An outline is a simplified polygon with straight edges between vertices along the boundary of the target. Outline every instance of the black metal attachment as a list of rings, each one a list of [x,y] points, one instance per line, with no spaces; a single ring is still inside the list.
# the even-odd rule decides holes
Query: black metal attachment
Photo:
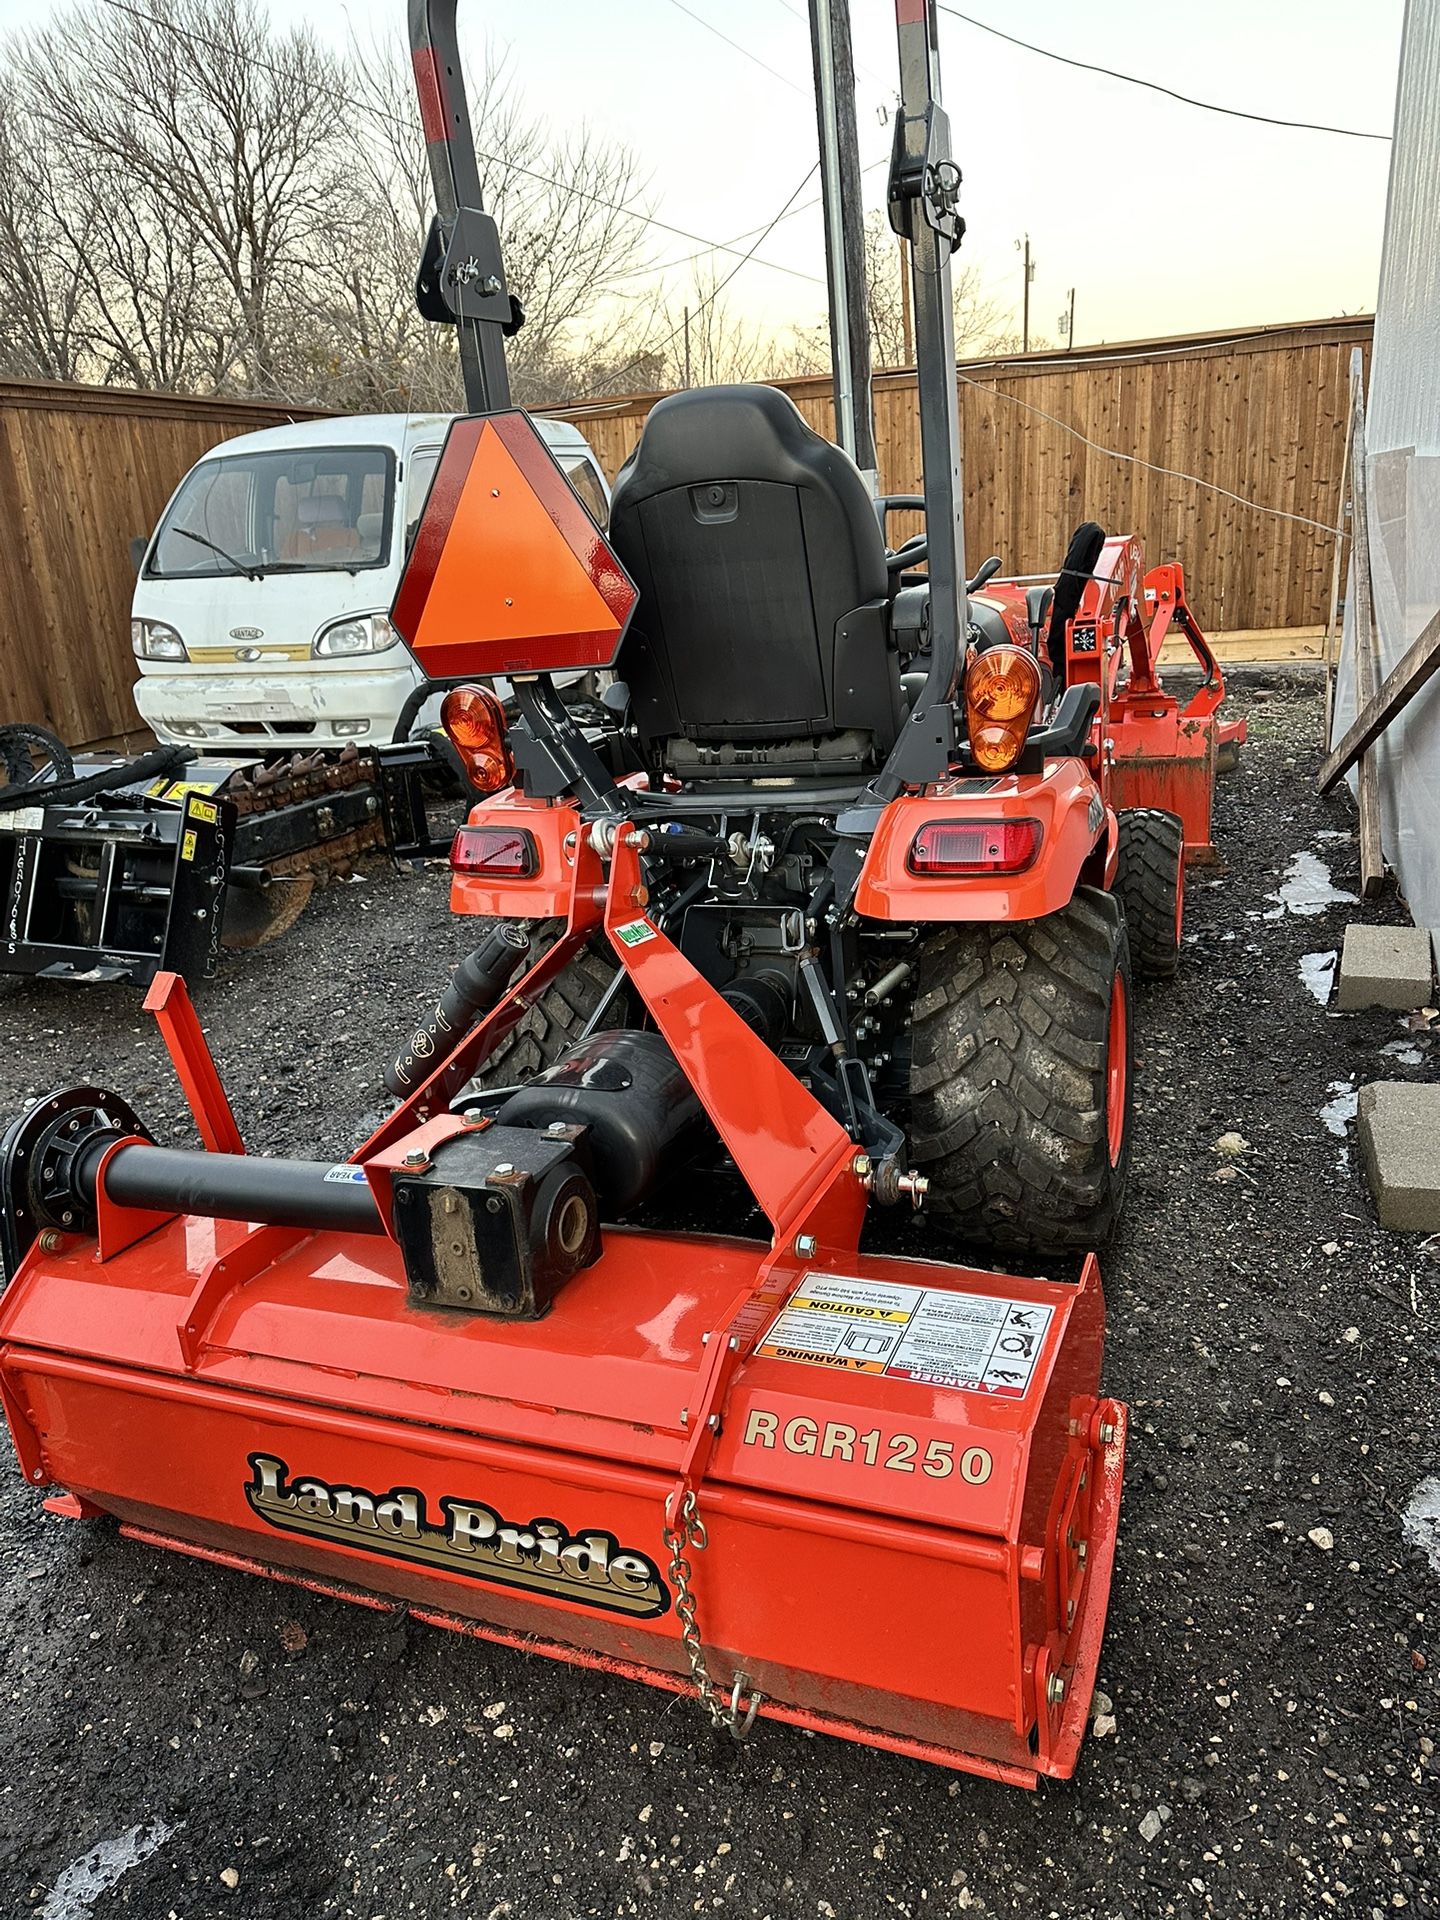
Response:
[[[429,1160],[396,1172],[393,1179],[393,1225],[405,1264],[410,1295],[416,1303],[514,1319],[536,1319],[547,1310],[563,1281],[599,1257],[598,1209],[593,1187],[574,1155],[581,1127],[556,1126],[542,1133],[519,1127],[479,1125],[438,1144]]]
[[[44,1231],[91,1233],[95,1226],[94,1168],[106,1147],[128,1136],[149,1136],[127,1102],[112,1092],[87,1085],[56,1092],[38,1101],[8,1127],[0,1143],[0,1251],[6,1280],[11,1279],[36,1236]]]
[[[192,979],[212,973],[218,963],[225,877],[234,842],[235,812],[228,803],[192,793],[179,804],[133,795],[117,805],[103,799],[77,804],[43,800],[44,788],[36,789],[36,804],[0,811],[0,971],[82,982],[111,982],[147,986],[159,970],[173,971]]]

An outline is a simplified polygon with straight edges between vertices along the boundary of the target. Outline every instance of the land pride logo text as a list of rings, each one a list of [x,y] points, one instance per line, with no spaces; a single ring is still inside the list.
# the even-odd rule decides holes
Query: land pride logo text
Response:
[[[266,1523],[282,1531],[465,1576],[491,1584],[549,1594],[585,1606],[637,1617],[654,1617],[668,1610],[670,1596],[652,1560],[634,1549],[621,1549],[612,1534],[592,1528],[572,1533],[550,1518],[537,1518],[521,1526],[506,1521],[493,1509],[477,1501],[441,1497],[438,1517],[431,1520],[423,1492],[398,1486],[384,1495],[307,1476],[292,1477],[284,1460],[257,1452],[248,1457],[253,1476],[244,1489],[249,1506]]]

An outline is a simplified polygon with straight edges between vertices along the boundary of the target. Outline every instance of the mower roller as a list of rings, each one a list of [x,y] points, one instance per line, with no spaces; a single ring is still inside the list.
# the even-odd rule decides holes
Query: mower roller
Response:
[[[691,391],[657,405],[616,488],[609,539],[588,518],[524,414],[509,408],[500,336],[517,318],[475,178],[450,0],[414,0],[415,69],[440,206],[420,290],[458,325],[472,415],[452,427],[392,617],[430,677],[509,676],[521,716],[513,725],[482,686],[451,691],[444,724],[482,798],[454,842],[452,905],[482,936],[387,1073],[396,1108],[344,1164],[249,1158],[181,980],[160,974],[149,997],[207,1151],[162,1148],[118,1093],[86,1085],[35,1103],[0,1146],[7,1293],[0,1307],[0,1393],[24,1474],[61,1514],[114,1516],[136,1538],[687,1694],[735,1737],[772,1718],[1023,1785],[1073,1772],[1090,1706],[1115,1550],[1127,1417],[1103,1389],[1104,1306],[1096,1252],[1122,1207],[1131,1128],[1132,966],[1163,977],[1178,957],[1184,854],[1206,849],[1219,680],[1172,567],[1144,574],[1136,546],[1082,527],[1054,584],[965,582],[949,268],[963,227],[938,84],[934,5],[896,0],[902,94],[890,184],[891,218],[913,255],[927,535],[890,555],[862,476],[770,388]],[[1024,1274],[898,1253],[874,1214],[923,1205],[967,1245],[1016,1249]],[[554,691],[552,671],[617,668],[609,730],[583,732]],[[1167,624],[1180,623],[1208,671],[1199,701],[1180,711],[1152,670]]]

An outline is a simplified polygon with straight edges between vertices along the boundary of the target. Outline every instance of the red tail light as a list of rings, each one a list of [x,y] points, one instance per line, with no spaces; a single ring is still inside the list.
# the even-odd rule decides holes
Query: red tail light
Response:
[[[497,877],[523,878],[534,874],[539,866],[536,845],[531,835],[523,830],[491,827],[464,827],[457,831],[452,847],[451,866],[456,873]]]
[[[908,862],[911,873],[925,877],[957,877],[973,875],[1002,875],[1018,873],[1033,865],[1043,837],[1040,822],[1030,819],[990,821],[933,821],[920,828],[912,844]]]
[[[461,757],[470,783],[480,794],[494,793],[514,782],[514,764],[508,741],[504,706],[489,688],[462,685],[447,693],[441,707],[441,726]]]

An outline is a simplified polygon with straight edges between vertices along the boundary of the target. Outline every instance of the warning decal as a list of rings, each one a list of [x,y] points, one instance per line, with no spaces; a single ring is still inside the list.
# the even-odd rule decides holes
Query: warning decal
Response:
[[[756,1350],[762,1356],[1013,1398],[1023,1398],[1033,1376],[1052,1315],[1052,1307],[1030,1302],[809,1273],[772,1324]]]

